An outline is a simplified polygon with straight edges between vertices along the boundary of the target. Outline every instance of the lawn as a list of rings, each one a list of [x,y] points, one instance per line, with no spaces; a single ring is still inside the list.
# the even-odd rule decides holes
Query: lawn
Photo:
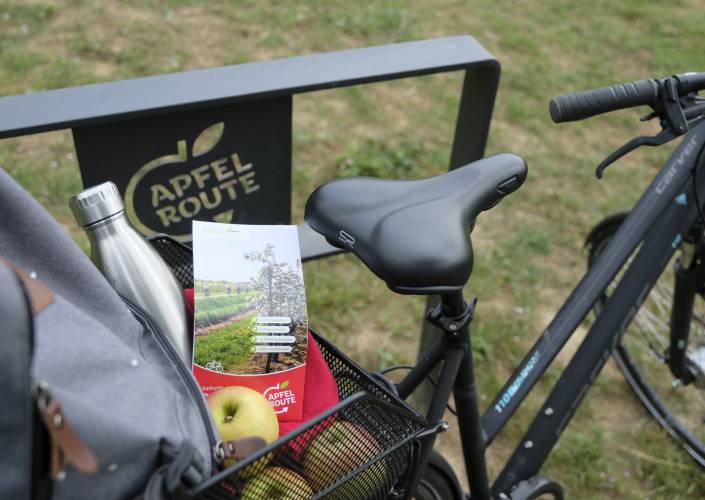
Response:
[[[248,300],[250,295],[244,295],[201,296],[196,295],[196,310],[195,319],[196,325],[201,326],[220,322],[234,316],[245,312],[251,309]]]
[[[219,362],[226,372],[238,372],[242,363],[248,360],[251,355],[252,344],[251,339],[250,317],[239,321],[234,322],[207,335],[197,336],[194,351],[194,363],[205,367],[212,362]]]
[[[638,151],[610,168],[601,182],[593,178],[594,167],[611,151],[638,133],[654,133],[654,123],[639,123],[643,108],[558,127],[549,122],[547,103],[556,94],[629,80],[705,69],[702,29],[705,19],[702,1],[513,1],[380,1],[360,2],[311,0],[307,2],[159,0],[92,1],[0,0],[0,94],[13,94],[87,83],[445,35],[472,34],[500,60],[503,71],[487,153],[510,151],[525,157],[531,170],[526,184],[498,207],[480,217],[472,236],[477,259],[467,293],[480,296],[473,332],[480,395],[486,406],[584,272],[583,237],[600,218],[630,206],[656,173],[670,147]],[[412,178],[438,173],[447,168],[462,75],[451,74],[302,95],[294,100],[294,219],[300,222],[306,197],[321,182],[344,174]],[[560,481],[572,498],[705,497],[705,480],[701,470],[663,434],[631,394],[611,361],[565,432],[544,472]],[[424,300],[395,295],[350,255],[304,265],[311,323],[366,366],[372,368],[415,360]],[[67,210],[67,196],[82,188],[69,130],[0,141],[0,163],[54,214],[85,250],[88,244]],[[489,451],[490,470],[496,474],[550,387],[578,344],[571,341],[522,410]],[[440,442],[456,466],[460,455],[457,441],[450,432]]]

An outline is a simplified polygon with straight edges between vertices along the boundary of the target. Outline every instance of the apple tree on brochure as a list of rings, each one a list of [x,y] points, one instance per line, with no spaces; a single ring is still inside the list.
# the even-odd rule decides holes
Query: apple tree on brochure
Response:
[[[302,292],[303,288],[303,281],[300,268],[301,264],[299,260],[296,261],[296,269],[286,262],[277,262],[273,251],[275,247],[271,244],[267,244],[262,251],[248,252],[244,257],[249,261],[262,263],[263,265],[257,274],[250,281],[250,288],[261,292],[250,297],[250,303],[261,315],[289,316],[294,323],[300,323],[306,320],[306,304],[305,297]]]

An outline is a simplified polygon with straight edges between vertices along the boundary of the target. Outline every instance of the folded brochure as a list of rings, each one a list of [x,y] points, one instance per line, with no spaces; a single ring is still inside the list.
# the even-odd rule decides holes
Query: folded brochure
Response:
[[[194,324],[193,372],[205,395],[227,386],[246,386],[262,393],[274,408],[280,421],[301,420],[303,403],[308,330],[306,301],[297,230],[296,226],[276,225],[243,225],[193,221],[194,290],[195,303]]]

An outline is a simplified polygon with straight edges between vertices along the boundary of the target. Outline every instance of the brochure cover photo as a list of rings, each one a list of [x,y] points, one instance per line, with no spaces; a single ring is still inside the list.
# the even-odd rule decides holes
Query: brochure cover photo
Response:
[[[239,225],[193,221],[194,286],[195,297],[193,367],[194,373],[205,395],[227,386],[246,386],[261,392],[269,401],[282,421],[300,419],[303,401],[308,328],[305,293],[298,238],[296,226]]]

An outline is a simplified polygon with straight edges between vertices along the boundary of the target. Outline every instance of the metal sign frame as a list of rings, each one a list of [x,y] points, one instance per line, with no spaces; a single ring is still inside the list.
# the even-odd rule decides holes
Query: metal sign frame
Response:
[[[91,137],[100,137],[99,129],[127,124],[181,115],[200,110],[204,112],[242,103],[264,103],[274,98],[284,99],[289,105],[289,128],[291,124],[291,101],[296,94],[447,72],[464,71],[449,168],[453,169],[479,159],[484,155],[501,69],[497,59],[471,36],[455,36],[257,62],[75,87],[0,98],[0,139],[68,128],[72,129],[83,180],[92,179],[97,161],[82,161],[90,155]],[[341,252],[304,224],[299,226],[302,260],[307,261]],[[278,197],[280,212],[269,214],[269,220],[248,220],[261,223],[290,222],[291,157],[285,171],[287,196]],[[420,346],[421,354],[436,335],[425,321]],[[291,156],[291,132],[278,135],[285,151]],[[171,137],[168,144],[172,148],[183,137]],[[428,297],[428,307],[436,306],[437,297]],[[225,211],[212,217],[216,220],[229,214]],[[124,182],[121,188],[124,194],[130,182]]]
[[[0,98],[0,139],[68,128],[73,130],[82,176],[91,178],[91,165],[82,163],[83,137],[90,137],[91,129],[121,122],[132,122],[194,110],[201,110],[280,97],[289,98],[296,94],[453,71],[465,71],[465,76],[460,99],[450,164],[451,169],[466,164],[483,156],[500,75],[500,63],[472,36],[456,36],[302,56],[96,84]],[[310,260],[339,252],[306,226],[300,225],[303,260]],[[291,150],[291,143],[282,145],[287,152]],[[170,140],[171,149],[180,136]],[[285,214],[291,214],[289,205]]]

